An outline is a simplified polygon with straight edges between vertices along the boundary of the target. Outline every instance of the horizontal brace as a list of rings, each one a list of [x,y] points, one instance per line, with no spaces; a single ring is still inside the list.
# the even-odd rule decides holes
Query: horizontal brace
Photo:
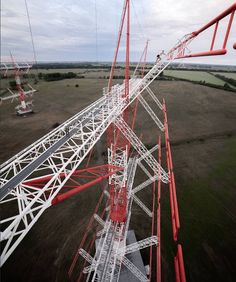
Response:
[[[217,49],[219,50],[214,50],[202,52],[192,54],[181,56],[176,57],[176,59],[188,58],[195,57],[211,56],[220,55],[224,55],[228,52],[227,51],[226,49]]]
[[[208,23],[204,26],[198,30],[194,32],[193,33],[194,36],[196,36],[213,25],[218,22],[225,17],[231,13],[236,10],[236,3],[235,3],[223,12]]]
[[[147,247],[149,247],[153,245],[157,245],[158,243],[158,241],[157,236],[152,236],[136,242],[125,246],[125,247],[120,249],[119,252],[121,254],[123,254],[124,252],[125,255],[130,253],[138,251]]]
[[[113,170],[113,171],[103,176],[99,177],[98,178],[83,185],[81,185],[79,186],[74,189],[62,194],[55,197],[51,202],[52,205],[57,203],[79,192],[102,181],[112,175],[119,171],[123,170],[123,168],[121,168],[119,169]]]

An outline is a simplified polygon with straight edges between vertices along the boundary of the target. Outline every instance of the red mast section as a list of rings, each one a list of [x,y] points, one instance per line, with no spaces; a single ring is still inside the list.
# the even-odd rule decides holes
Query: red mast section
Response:
[[[120,28],[115,56],[114,61],[112,65],[111,73],[109,83],[109,90],[111,90],[112,78],[115,68],[120,42],[125,21],[126,19],[126,45],[125,68],[125,87],[123,95],[128,104],[129,98],[129,71],[130,57],[129,53],[130,45],[130,0],[125,0],[124,7],[122,15]],[[115,182],[110,183],[110,205],[111,203],[110,217],[113,222],[119,222],[121,223],[126,221],[127,207],[127,196],[126,177],[126,173],[124,173],[123,186],[116,185]],[[126,160],[129,152],[130,145],[126,138],[121,134],[119,130],[112,125],[113,129],[115,129],[112,134],[108,132],[108,144],[111,144],[111,155],[113,161],[121,156]],[[129,107],[123,113],[123,119],[129,124]]]
[[[12,53],[10,53],[11,59],[14,66],[14,73],[16,85],[16,88],[19,95],[19,99],[21,103],[21,106],[22,110],[26,110],[26,105],[25,98],[26,98],[23,88],[22,90],[21,82],[19,74],[20,69],[16,67],[18,66],[17,65],[12,55]]]

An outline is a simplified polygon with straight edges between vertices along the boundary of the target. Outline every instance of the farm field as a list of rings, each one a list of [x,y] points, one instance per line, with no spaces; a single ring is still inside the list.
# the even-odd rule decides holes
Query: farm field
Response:
[[[106,73],[106,75],[109,75],[110,71],[109,69],[103,69],[105,68],[97,69],[90,69],[76,68],[72,68],[70,69],[38,69],[38,72],[41,72],[46,74],[49,73],[53,73],[57,72],[61,73],[72,72],[76,73],[78,75],[84,75],[86,77],[92,76],[94,78],[98,77],[98,73],[99,74],[103,75],[103,73]],[[35,73],[36,73],[34,69],[33,71]]]
[[[213,74],[217,74],[222,75],[228,78],[231,78],[236,80],[236,73],[234,72],[235,73],[231,72],[212,72]]]
[[[236,111],[235,93],[181,81],[155,81],[151,86],[152,90],[157,93],[159,99],[166,98],[170,135],[180,214],[181,228],[179,238],[183,248],[187,280],[195,282],[221,281],[232,282],[236,276],[236,209],[235,205],[236,191],[235,187],[236,179]],[[95,186],[76,195],[48,209],[41,217],[2,268],[1,278],[3,282],[13,281],[22,282],[55,281],[60,282],[70,281],[67,272],[79,245],[86,225],[91,215],[101,192],[101,187]],[[41,81],[35,86],[40,91],[33,97],[35,108],[35,114],[20,118],[14,115],[14,104],[1,104],[0,109],[0,164],[51,130],[57,123],[61,123],[84,108],[102,95],[102,88],[108,85],[107,79],[72,79],[50,82]],[[174,267],[173,258],[176,250],[172,242],[172,236],[169,201],[169,194],[167,185],[162,185],[162,275],[165,282],[174,281]],[[135,131],[138,135],[143,132],[143,142],[149,147],[155,145],[159,132],[145,110],[139,105],[137,120]],[[135,228],[138,241],[148,235],[152,221],[142,212],[138,206],[134,206],[131,228]],[[137,195],[151,208],[150,198],[151,186]],[[162,113],[157,109],[149,96],[145,94],[145,98],[162,121]],[[135,185],[145,180],[143,175],[139,170],[135,181]],[[205,77],[206,72],[189,72],[189,76]],[[148,251],[142,251],[144,261],[148,263]],[[101,144],[104,149],[106,139],[102,139]],[[165,159],[162,163],[166,170]],[[93,158],[95,163],[98,158]],[[121,82],[115,79],[115,83]]]
[[[176,77],[176,78],[180,78],[195,81],[200,81],[217,85],[220,85],[222,86],[226,83],[220,79],[219,79],[208,73],[203,71],[191,71],[173,70],[165,70],[164,73],[164,75]]]

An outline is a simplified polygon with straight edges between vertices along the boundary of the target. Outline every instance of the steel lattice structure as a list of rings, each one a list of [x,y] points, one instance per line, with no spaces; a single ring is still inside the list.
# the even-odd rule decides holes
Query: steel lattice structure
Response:
[[[151,281],[152,246],[157,246],[156,251],[157,262],[156,271],[157,281],[161,281],[161,251],[160,214],[161,182],[169,185],[173,240],[178,243],[178,234],[180,224],[169,136],[166,104],[161,102],[150,88],[151,84],[173,60],[183,57],[187,45],[200,33],[210,26],[218,23],[221,19],[230,14],[230,18],[223,47],[225,49],[236,6],[235,4],[203,28],[184,37],[182,41],[169,51],[164,60],[160,57],[148,73],[144,75],[144,66],[146,58],[147,44],[142,55],[143,63],[142,67],[141,78],[135,75],[130,78],[129,68],[130,0],[125,0],[122,15],[116,50],[108,87],[104,88],[102,97],[83,110],[0,166],[0,199],[3,206],[12,201],[16,202],[18,208],[15,214],[1,220],[1,239],[2,243],[1,266],[5,262],[42,214],[50,206],[103,180],[108,178],[108,186],[102,194],[89,225],[96,219],[100,227],[94,237],[96,244],[96,254],[91,254],[83,248],[83,244],[86,239],[87,232],[84,237],[69,271],[71,276],[79,255],[88,263],[81,271],[80,279],[83,273],[87,275],[87,281],[119,281],[122,266],[129,270],[132,275],[139,281]],[[142,105],[165,138],[165,148],[167,164],[167,170],[161,166],[161,142],[159,137],[158,144],[148,151],[139,137],[135,134],[134,127],[138,102]],[[133,203],[137,204],[152,221],[152,235],[139,241],[127,244],[128,235]],[[108,163],[100,166],[79,168],[86,157],[91,157],[92,149],[105,132],[107,132]],[[126,43],[125,78],[123,84],[111,86],[119,48],[124,26],[126,27]],[[150,269],[149,276],[138,268],[127,256],[150,246]],[[157,208],[153,199],[153,210],[149,209],[138,196],[138,192],[157,181]],[[182,246],[178,244],[175,260],[176,281],[186,281],[183,261]],[[148,104],[144,97],[144,92],[152,98],[154,104],[163,114],[163,121]],[[134,187],[134,180],[139,167],[147,176],[147,180]],[[98,208],[105,194],[108,203],[102,215],[97,214]],[[226,52],[213,52],[213,48],[217,26],[214,33],[210,52],[206,55],[219,55]],[[79,184],[78,177],[89,180],[84,184]],[[198,53],[192,56],[202,56],[207,54]],[[159,158],[153,157],[157,149]],[[156,232],[153,231],[156,218]],[[129,107],[135,104],[134,111]],[[155,187],[153,191],[155,197]],[[64,191],[65,186],[68,190]]]
[[[14,72],[16,87],[17,92],[12,91],[10,88],[6,88],[9,92],[11,94],[3,97],[0,97],[0,104],[5,101],[10,100],[12,102],[19,99],[20,100],[20,104],[15,107],[17,116],[18,115],[23,115],[28,114],[33,112],[33,108],[32,101],[30,101],[26,102],[26,97],[31,97],[38,90],[36,90],[28,83],[27,82],[27,86],[29,90],[25,91],[23,85],[22,85],[20,76],[23,71],[26,75],[32,67],[32,64],[26,63],[17,63],[14,58],[12,54],[11,55],[11,63],[6,63],[2,62],[1,64],[0,71],[4,73],[4,76],[7,76],[8,72]]]

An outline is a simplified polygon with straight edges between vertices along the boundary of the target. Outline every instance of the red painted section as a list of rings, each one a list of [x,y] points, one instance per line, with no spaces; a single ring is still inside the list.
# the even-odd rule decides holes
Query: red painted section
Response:
[[[93,246],[96,239],[96,232],[92,239],[89,245],[88,251],[86,252],[90,253],[91,251]],[[84,274],[83,271],[81,271],[79,276],[77,280],[77,282],[83,281],[81,280]],[[87,260],[84,260],[84,261],[83,265],[81,269],[83,270],[86,266],[88,264]]]
[[[234,43],[233,46],[234,49],[236,49],[236,43]]]
[[[139,64],[142,62],[142,71],[141,75],[142,79],[144,77],[144,73],[145,69],[146,61],[148,46],[148,39],[146,43],[146,44],[140,59]],[[134,130],[134,128],[136,120],[137,111],[138,107],[139,99],[137,98],[135,102],[135,105],[133,113],[132,125],[131,126],[132,130]],[[143,59],[143,63],[142,61]]]
[[[53,176],[54,175],[46,175],[48,176],[44,176],[33,180],[25,181],[24,180],[23,184],[28,185],[34,186],[36,184],[43,183],[50,180]],[[62,176],[63,178],[65,174],[64,173],[60,173],[58,177],[62,178]]]
[[[18,70],[17,65],[12,54],[10,52],[11,59],[13,64],[15,68],[14,72],[15,76],[16,86],[19,96],[19,98],[21,102],[25,101],[25,97],[24,90],[22,88],[19,75],[19,68]],[[22,110],[24,110],[23,108]]]
[[[179,270],[179,266],[177,257],[174,257],[174,262],[175,274],[176,282],[181,282],[180,274]]]
[[[111,206],[110,213],[110,219],[115,222],[125,222],[126,220],[126,216],[127,198],[127,191],[126,187],[124,187],[121,189],[120,190],[116,190],[115,187],[110,185],[110,208]]]
[[[176,278],[176,282],[186,282],[186,279],[185,270],[183,256],[182,247],[179,243],[177,246],[177,253],[174,259],[175,268]]]
[[[216,50],[208,51],[196,53],[182,56],[179,56],[175,59],[187,58],[198,57],[209,56],[224,55],[228,52],[227,51],[226,49],[220,49]]]
[[[218,22],[219,24],[218,20],[215,25],[215,27],[213,36],[211,44],[210,51],[212,51],[214,46],[216,35],[218,27]]]
[[[172,221],[172,225],[173,237],[175,241],[177,241],[178,231],[180,227],[179,215],[176,191],[175,180],[173,168],[172,157],[171,153],[169,137],[168,124],[166,107],[164,99],[163,100],[163,110],[164,118],[165,132],[165,136],[167,163],[169,174],[170,179],[169,183],[170,199],[171,213]]]
[[[82,178],[94,178],[98,176],[106,174],[107,172],[108,171],[112,169],[117,169],[119,168],[108,164],[104,164],[106,165],[101,165],[93,167],[88,168],[88,167],[83,169],[77,170],[71,175],[74,176]],[[23,184],[27,185],[31,185],[33,186],[40,183],[44,183],[50,180],[54,176],[52,175],[48,175],[46,176],[40,177],[36,179],[27,181],[26,180]],[[60,173],[59,176],[61,178],[65,177],[65,173]],[[92,175],[85,174],[83,173],[89,173]],[[118,169],[122,170],[122,168],[120,168]]]
[[[110,219],[115,222],[125,222],[127,215],[126,216],[127,210],[127,191],[126,184],[122,187],[115,187],[113,183],[109,185],[110,189]],[[119,43],[120,38],[122,34],[125,18],[126,20],[126,48],[125,69],[125,90],[123,96],[128,102],[129,96],[129,69],[130,59],[129,55],[130,41],[130,0],[126,0],[124,6],[121,22],[121,28],[119,34],[118,42]],[[108,144],[114,144],[113,148],[114,156],[118,147],[120,151],[121,150],[126,150],[126,148],[130,149],[130,144],[117,128],[114,136],[114,132],[108,131]],[[123,113],[123,118],[129,125],[129,109],[127,108]],[[119,44],[118,43],[115,55],[113,66],[115,66],[116,61],[119,47]],[[110,75],[114,75],[112,74],[113,68]],[[113,128],[111,127],[109,130]]]
[[[113,174],[121,170],[122,169],[115,169],[103,176],[101,176],[85,184],[79,186],[69,191],[62,194],[60,194],[53,199],[51,203],[54,204],[55,204],[75,194],[92,186],[106,179]]]
[[[117,45],[116,47],[114,59],[112,65],[109,79],[108,88],[110,90],[112,86],[112,80],[114,75],[115,67],[117,62],[117,58],[119,50],[121,38],[123,30],[124,23],[127,7],[127,5],[128,1],[125,1],[122,13],[121,19],[119,32],[118,36]]]
[[[228,39],[232,24],[236,7],[236,3],[235,3],[215,18],[198,30],[191,33],[191,35],[185,40],[173,48],[172,48],[168,54],[169,59],[173,59],[186,58],[199,57],[206,56],[225,55],[227,52],[226,48]],[[208,51],[200,52],[188,55],[184,55],[184,53],[185,47],[183,51],[179,53],[180,50],[195,37],[197,36],[209,28],[214,25],[215,25],[215,27],[213,35],[211,42],[210,50]],[[221,49],[215,50],[214,49],[215,40],[218,28],[218,23],[228,15],[230,15],[230,16],[227,28],[225,32],[224,40]]]
[[[93,151],[93,148],[92,148],[89,153],[88,159],[86,165],[86,169],[88,167],[90,162]]]
[[[94,216],[93,215],[97,213],[100,206],[102,202],[104,195],[103,191],[96,206],[94,210],[94,212],[89,221],[87,226],[83,237],[81,241],[75,256],[74,257],[74,258],[68,272],[68,274],[70,277],[72,273],[74,269],[74,268],[79,256],[79,251],[83,246],[86,241],[88,234],[88,233],[91,228],[92,224],[94,220]]]
[[[208,23],[198,30],[194,32],[193,32],[195,36],[196,36],[213,25],[217,22],[218,22],[225,17],[231,13],[236,10],[236,3],[235,3],[223,12]]]
[[[228,38],[232,24],[234,16],[235,11],[236,10],[232,11],[229,21],[227,28],[227,29],[224,40],[223,47],[221,48],[225,49],[226,47]]]
[[[114,58],[111,69],[108,85],[108,91],[110,91],[112,86],[113,78],[115,70],[115,65],[116,67],[117,60],[120,44],[122,34],[124,25],[127,8],[127,1],[125,1],[122,13],[120,25],[118,37],[117,44],[115,52]],[[107,131],[107,143],[109,148],[113,142],[115,142],[114,138],[113,140],[114,135],[114,131],[115,127],[112,123],[108,128]]]

